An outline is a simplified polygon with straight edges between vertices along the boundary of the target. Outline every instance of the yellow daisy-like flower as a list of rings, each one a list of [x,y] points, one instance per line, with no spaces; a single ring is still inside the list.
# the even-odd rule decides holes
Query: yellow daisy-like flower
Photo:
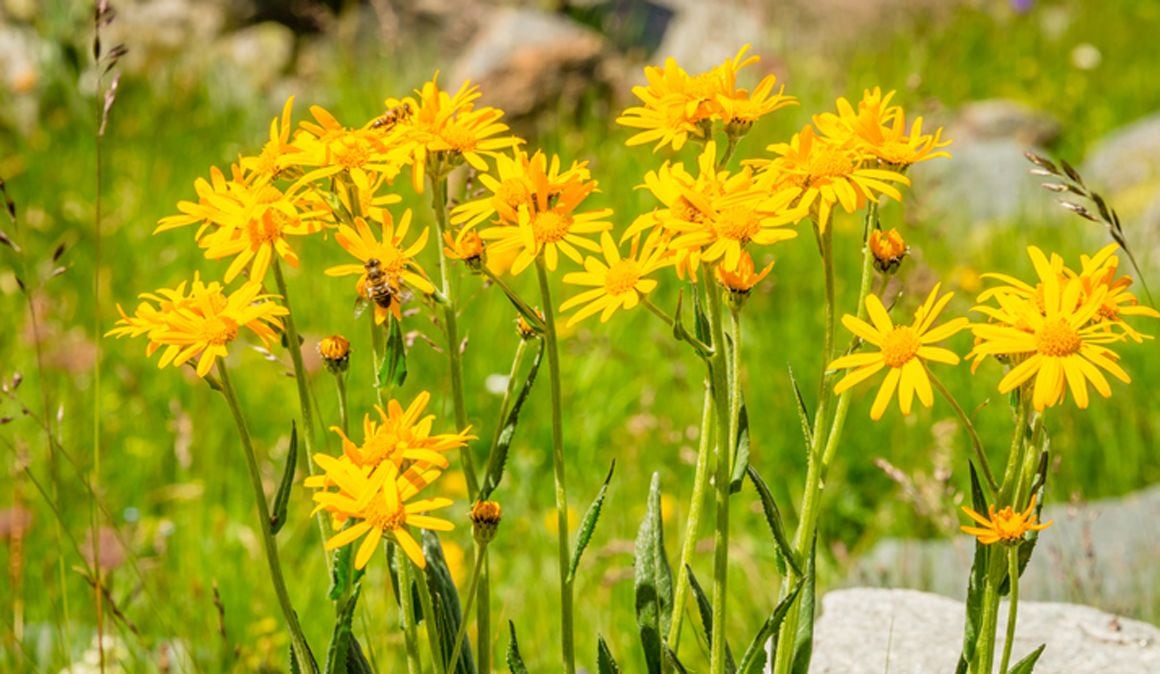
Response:
[[[731,271],[722,266],[716,267],[716,275],[719,283],[733,295],[748,295],[753,288],[770,273],[774,265],[773,261],[765,266],[761,272],[756,272],[753,260],[749,252],[743,250],[735,271]]]
[[[657,286],[657,280],[645,278],[654,271],[673,263],[667,258],[658,233],[651,234],[640,247],[638,239],[633,242],[631,251],[627,257],[621,256],[611,235],[606,231],[601,233],[601,249],[604,260],[589,256],[584,263],[585,271],[566,274],[563,279],[565,283],[591,287],[563,303],[560,308],[561,313],[583,306],[568,320],[566,325],[570,326],[600,311],[602,322],[606,322],[618,309],[632,309]]]
[[[897,269],[909,251],[905,241],[897,229],[892,228],[885,231],[877,229],[871,229],[867,243],[874,258],[874,266],[882,273],[891,273]]]
[[[1119,329],[1128,337],[1137,343],[1141,343],[1152,336],[1141,333],[1127,323],[1124,317],[1137,316],[1160,318],[1160,312],[1146,305],[1141,305],[1135,295],[1128,290],[1133,281],[1129,276],[1116,277],[1119,265],[1119,258],[1115,253],[1119,246],[1113,243],[1106,246],[1091,257],[1085,255],[1081,255],[1081,270],[1077,276],[1083,285],[1085,295],[1093,295],[1101,288],[1105,289],[1104,300],[1092,321],[1102,324],[1110,330],[1114,327]]]
[[[249,281],[230,294],[225,293],[221,284],[214,282],[205,285],[196,275],[187,294],[185,282],[172,289],[160,289],[156,292],[140,295],[143,300],[131,317],[118,305],[122,319],[105,336],[148,336],[147,355],[152,355],[159,347],[166,347],[157,365],[162,368],[172,364],[176,367],[197,358],[196,373],[202,378],[208,374],[218,358],[227,357],[227,346],[238,337],[243,326],[257,335],[267,347],[282,327],[279,317],[287,315],[289,311],[272,300],[275,296],[263,293],[260,282]]]
[[[409,531],[411,526],[436,531],[449,531],[454,528],[452,522],[426,514],[433,510],[451,505],[452,501],[446,498],[429,498],[411,501],[415,495],[441,475],[438,469],[415,465],[402,472],[390,461],[371,473],[347,460],[316,453],[315,461],[325,472],[326,484],[337,486],[338,491],[319,491],[312,496],[317,505],[314,512],[326,511],[334,517],[337,526],[353,521],[325,542],[325,549],[333,550],[352,543],[365,535],[355,555],[355,569],[364,569],[385,536],[391,538],[418,568],[425,568],[425,558],[421,548]]]
[[[901,169],[918,162],[940,157],[950,157],[949,153],[939,150],[951,143],[941,139],[942,128],[937,128],[933,134],[923,134],[922,129],[923,120],[921,116],[915,118],[908,131],[905,114],[901,106],[890,106],[889,102],[896,92],[890,91],[884,96],[879,87],[872,90],[866,89],[856,111],[844,97],[837,100],[838,114],[824,113],[814,117],[814,123],[823,134],[841,145],[851,140],[856,147],[876,157],[884,164]]]
[[[794,203],[797,207],[809,209],[821,230],[826,231],[832,211],[836,205],[851,214],[869,200],[877,200],[881,194],[901,201],[901,194],[892,183],[909,185],[909,179],[895,171],[872,167],[867,160],[874,160],[871,156],[846,145],[838,144],[817,136],[812,126],[807,125],[787,143],[769,145],[766,149],[781,156],[772,160],[754,160],[746,162],[763,169],[756,182],[776,192],[786,188],[794,193]]]
[[[936,284],[922,305],[916,310],[914,320],[910,326],[895,326],[880,299],[874,293],[867,296],[865,303],[871,324],[847,313],[842,319],[843,325],[866,343],[878,347],[880,351],[855,353],[840,357],[829,364],[828,369],[853,369],[833,387],[836,394],[842,393],[886,367],[890,368],[874,400],[870,414],[872,420],[880,420],[897,388],[900,409],[904,415],[909,415],[915,394],[925,407],[933,406],[933,393],[925,360],[953,365],[959,363],[959,357],[950,350],[932,345],[950,337],[967,327],[970,323],[964,318],[956,318],[938,327],[933,327],[935,321],[952,297],[953,293],[938,296],[940,285]]]
[[[269,139],[257,156],[241,157],[239,163],[244,170],[266,179],[277,177],[284,169],[295,164],[295,154],[302,151],[289,141],[292,127],[291,119],[294,97],[290,96],[286,101],[280,118],[276,117],[270,122]]]
[[[412,212],[407,208],[397,225],[390,213],[384,210],[381,222],[381,241],[364,218],[355,218],[355,227],[340,224],[335,239],[345,250],[359,260],[360,264],[344,264],[331,267],[325,271],[326,275],[335,277],[353,275],[359,275],[362,282],[366,280],[366,264],[368,260],[378,260],[381,271],[395,281],[400,281],[416,291],[428,294],[435,292],[435,288],[415,258],[425,247],[430,232],[425,226],[414,241],[408,245],[404,243],[412,220]]]
[[[387,409],[375,405],[379,418],[377,422],[368,414],[364,416],[363,430],[364,440],[362,444],[356,444],[338,427],[330,428],[342,438],[344,455],[357,466],[375,469],[384,462],[391,462],[400,467],[409,461],[445,469],[450,464],[443,453],[465,446],[468,440],[474,439],[469,428],[457,433],[432,435],[431,430],[435,420],[435,415],[422,415],[430,399],[429,393],[423,390],[405,410],[397,400],[388,400]]]
[[[468,228],[473,227],[494,216],[496,224],[518,225],[518,207],[525,206],[531,209],[542,209],[571,184],[590,185],[594,188],[586,162],[574,162],[567,170],[561,170],[561,163],[558,155],[552,155],[550,159],[540,150],[529,157],[523,150],[515,148],[511,156],[500,154],[495,156],[496,168],[494,175],[490,173],[480,173],[478,179],[491,194],[462,204],[452,211],[450,222]],[[539,205],[542,199],[544,206]]]
[[[1088,382],[1105,398],[1112,394],[1101,368],[1125,383],[1132,381],[1118,363],[1119,356],[1103,345],[1124,340],[1124,334],[1109,332],[1102,324],[1092,322],[1103,306],[1108,291],[1106,287],[1097,287],[1092,294],[1084,296],[1084,283],[1078,278],[1062,278],[1059,269],[1037,247],[1029,246],[1028,251],[1040,279],[1040,286],[1030,298],[1018,292],[991,292],[988,296],[997,300],[999,307],[976,306],[975,310],[991,318],[991,323],[974,325],[976,345],[968,357],[978,359],[987,355],[1012,357],[1017,363],[999,382],[999,392],[1006,393],[1034,378],[1033,404],[1037,412],[1061,402],[1069,388],[1078,407],[1084,409],[1089,405]]]
[[[301,178],[302,182],[311,182],[332,177],[341,183],[353,185],[361,192],[373,193],[383,182],[392,182],[407,162],[410,155],[406,142],[397,133],[386,135],[371,128],[347,128],[323,107],[315,105],[309,109],[315,122],[303,121],[293,143],[300,151],[295,157],[296,164],[315,168]]]
[[[963,532],[975,536],[983,545],[990,545],[999,542],[1010,546],[1022,542],[1024,535],[1030,531],[1040,531],[1049,527],[1054,522],[1036,523],[1037,517],[1034,513],[1037,499],[1033,495],[1025,512],[1016,513],[1010,505],[996,511],[995,506],[990,506],[986,517],[966,506],[962,507],[963,512],[982,527],[964,526],[960,527]]]

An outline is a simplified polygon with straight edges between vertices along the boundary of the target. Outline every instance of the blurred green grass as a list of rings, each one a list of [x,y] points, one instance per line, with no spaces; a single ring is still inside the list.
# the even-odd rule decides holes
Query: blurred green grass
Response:
[[[53,491],[66,532],[83,542],[92,512],[82,481],[91,472],[94,404],[100,412],[103,455],[99,490],[114,525],[129,542],[136,560],[111,572],[112,595],[142,635],[116,628],[134,648],[137,672],[156,668],[156,651],[168,640],[184,640],[200,671],[216,671],[222,649],[242,648],[243,669],[285,659],[285,639],[265,619],[278,613],[258,553],[251,500],[234,434],[221,399],[182,371],[158,371],[139,340],[102,341],[102,388],[95,400],[85,358],[96,319],[105,331],[116,321],[115,303],[132,308],[136,294],[180,282],[196,270],[215,278],[223,268],[201,258],[187,230],[151,237],[155,222],[193,194],[193,179],[261,145],[276,107],[223,108],[204,87],[156,95],[146,82],[124,82],[106,142],[102,268],[94,269],[94,101],[63,93],[28,137],[7,134],[0,169],[21,212],[19,240],[32,264],[25,278],[46,278],[53,249],[64,242],[66,273],[48,281],[38,294],[46,371],[38,378],[25,307],[6,267],[0,273],[2,375],[24,372],[21,400],[36,411],[45,392],[63,445],[74,461],[49,461],[45,441],[11,401],[0,404],[0,414],[18,418],[0,430],[10,476],[0,484],[0,504],[22,503],[34,512],[34,525],[23,545],[26,642],[0,645],[0,670],[19,671],[21,662],[58,670],[82,651],[93,632],[92,594],[74,568],[80,562],[58,531],[51,510],[16,466],[16,451],[28,451],[30,472]],[[790,89],[803,103],[762,124],[741,149],[751,155],[833,105],[836,94],[856,99],[866,86],[900,89],[897,101],[909,107],[931,99],[950,109],[977,98],[1011,97],[1050,111],[1064,122],[1058,152],[1076,164],[1094,140],[1160,106],[1160,91],[1148,86],[1160,48],[1141,34],[1160,8],[1144,0],[1107,6],[1094,1],[1067,4],[1072,20],[1062,35],[1048,40],[1036,21],[1064,4],[1043,3],[1027,16],[971,9],[854,47],[824,64],[786,53]],[[703,372],[650,315],[638,312],[580,326],[563,343],[570,502],[580,517],[614,458],[618,468],[599,529],[578,578],[578,653],[591,663],[600,632],[629,672],[639,667],[632,608],[631,543],[641,517],[650,471],[661,471],[670,556],[677,554],[691,480]],[[748,305],[743,352],[754,458],[789,517],[799,501],[805,463],[786,368],[792,365],[806,394],[817,387],[821,289],[814,244],[805,236],[776,248],[775,280]],[[548,670],[557,650],[547,392],[538,387],[521,426],[501,492],[507,517],[492,550],[495,649],[506,646],[505,621],[514,620],[532,670]],[[945,404],[871,425],[866,398],[855,403],[826,498],[824,584],[838,577],[846,552],[861,550],[885,535],[949,535],[900,499],[896,486],[871,461],[880,456],[906,471],[931,471],[932,424],[951,417]],[[1159,425],[1147,385],[1160,375],[1154,344],[1125,347],[1123,364],[1136,381],[1082,413],[1067,405],[1049,418],[1056,458],[1048,488],[1050,501],[1119,495],[1160,480]],[[964,257],[963,240],[953,229],[926,222],[905,231],[919,260],[943,275],[944,288],[959,290],[949,270],[967,263],[974,271],[1030,272],[1023,249],[1030,241],[1077,260],[1082,220],[1009,223]],[[366,322],[352,320],[350,286],[344,281],[317,282],[321,270],[344,256],[332,241],[312,241],[302,249],[302,270],[290,274],[293,307],[309,341],[339,331],[354,341],[351,408],[356,418],[371,405]],[[606,119],[587,115],[581,123],[550,130],[539,145],[588,160],[621,229],[651,201],[632,187],[663,157],[623,147],[627,134]],[[466,357],[468,408],[481,437],[490,437],[499,400],[483,386],[489,375],[506,373],[516,343],[507,303],[466,274],[457,280],[463,296],[473,298],[460,319],[470,341]],[[730,632],[739,649],[773,604],[780,580],[751,492],[735,500]],[[232,361],[271,484],[275,481],[298,405],[281,364],[239,347]],[[384,97],[408,91],[443,63],[406,73],[392,72],[390,61],[354,53],[311,95],[299,94],[295,120],[315,101],[353,125],[375,115]],[[331,615],[324,562],[306,494],[299,489],[291,502],[291,523],[279,537],[295,600],[316,650],[326,643]],[[1006,446],[1010,423],[991,364],[973,378],[965,367],[936,371],[968,409],[978,407],[979,432],[997,451]],[[385,672],[401,650],[380,556],[367,578],[360,632]],[[444,430],[451,415],[444,358],[419,339],[401,399],[430,389]],[[856,221],[839,221],[840,266],[857,268]],[[1080,41],[1096,45],[1104,59],[1094,72],[1074,69],[1067,56]],[[331,383],[322,373],[313,382],[324,426],[337,420]],[[952,485],[965,490],[966,439],[956,430]],[[12,635],[14,587],[0,584],[0,629]],[[228,645],[222,646],[212,586],[221,590]],[[408,325],[440,342],[437,328],[420,315]],[[667,280],[656,301],[673,307],[678,284]],[[449,540],[465,548],[470,534],[463,517]],[[884,209],[884,224],[898,225],[904,206]],[[848,309],[856,290],[847,279],[838,290]],[[420,223],[432,224],[422,200],[411,199]],[[950,311],[966,312],[970,293],[960,292]],[[693,563],[703,580],[711,573],[707,554]],[[1134,614],[1155,620],[1157,606],[1138,606]],[[695,639],[685,638],[686,659],[697,662]],[[904,274],[918,284],[921,270],[911,263]],[[970,338],[961,334],[952,345],[964,353]],[[92,296],[92,278],[99,270],[101,294]],[[519,278],[517,285],[532,295],[531,278]]]

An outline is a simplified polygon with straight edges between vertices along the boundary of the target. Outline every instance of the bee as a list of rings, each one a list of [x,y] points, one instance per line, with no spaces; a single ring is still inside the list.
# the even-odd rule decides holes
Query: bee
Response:
[[[396,298],[397,292],[388,275],[382,270],[380,261],[374,257],[365,261],[366,277],[365,292],[367,299],[384,309],[389,309],[392,303]]]
[[[387,109],[385,113],[374,120],[371,124],[371,129],[376,129],[389,130],[401,121],[405,121],[410,118],[412,111],[411,105],[405,102],[400,105]]]

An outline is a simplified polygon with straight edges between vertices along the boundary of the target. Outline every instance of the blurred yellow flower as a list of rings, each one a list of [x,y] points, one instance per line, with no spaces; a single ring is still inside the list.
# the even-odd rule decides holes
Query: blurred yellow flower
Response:
[[[989,507],[987,517],[965,506],[962,507],[963,512],[982,527],[964,526],[960,527],[963,532],[975,536],[981,544],[988,545],[998,542],[1010,545],[1020,543],[1027,532],[1044,530],[1054,522],[1036,523],[1037,515],[1033,514],[1036,506],[1036,497],[1032,496],[1027,509],[1020,513],[1016,513],[1011,506],[1007,506],[997,512],[993,505]]]
[[[600,311],[602,322],[606,322],[617,309],[633,309],[643,297],[656,288],[657,280],[645,278],[655,270],[671,264],[673,260],[667,259],[657,231],[651,234],[641,247],[639,239],[633,241],[630,253],[626,258],[621,256],[611,235],[606,231],[601,233],[601,248],[603,260],[590,256],[585,259],[584,265],[585,271],[566,274],[563,279],[564,283],[592,287],[565,301],[560,308],[561,313],[583,306],[566,322],[570,326]]]
[[[949,153],[939,150],[951,143],[941,139],[942,128],[937,128],[933,134],[923,134],[922,129],[923,120],[921,116],[915,118],[908,132],[905,113],[900,106],[890,106],[889,102],[896,92],[890,91],[884,97],[879,87],[865,90],[857,110],[844,98],[837,99],[838,114],[826,113],[815,116],[813,121],[821,133],[839,144],[850,142],[858,149],[877,157],[883,164],[896,168],[903,169],[915,163],[939,157],[950,157]]]

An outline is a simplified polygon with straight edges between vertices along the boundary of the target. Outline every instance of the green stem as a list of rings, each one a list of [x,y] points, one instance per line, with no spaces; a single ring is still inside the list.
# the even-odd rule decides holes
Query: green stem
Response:
[[[345,373],[335,373],[335,378],[339,409],[340,423],[344,434],[349,434],[349,419],[347,395],[345,377]]]
[[[1018,511],[1026,507],[1030,498],[1030,489],[1034,480],[1039,458],[1039,450],[1042,446],[1044,427],[1044,417],[1043,413],[1037,413],[1032,423],[1031,437],[1023,454],[1021,465],[1015,487],[1015,491],[1012,503],[1013,508]]]
[[[704,509],[705,495],[709,474],[708,467],[710,450],[709,437],[712,427],[713,397],[707,381],[706,383],[693,488],[677,574],[671,623],[666,642],[675,652],[678,647],[686,597],[689,587],[688,568],[695,550],[696,538]]]
[[[960,422],[970,438],[976,458],[992,493],[998,491],[999,487],[991,468],[981,441],[971,420],[964,410],[946,387],[930,370],[924,362],[924,367],[935,388],[953,409]]]
[[[710,377],[717,433],[715,457],[716,463],[714,482],[715,519],[712,612],[714,629],[710,647],[710,674],[724,674],[726,666],[726,641],[728,549],[729,531],[729,488],[732,469],[730,460],[735,442],[736,419],[732,418],[733,405],[730,399],[728,353],[724,335],[721,289],[706,272],[706,281],[703,286],[707,294],[708,316],[712,338],[713,353],[710,359]]]
[[[1014,431],[1006,465],[996,506],[1002,503],[1009,503],[1014,493],[1017,469],[1022,463],[1021,459],[1025,442],[1025,431],[1029,412],[1030,398],[1022,388],[1018,390],[1019,398]]]
[[[1006,637],[1000,663],[1000,674],[1007,674],[1014,640],[1017,615],[1017,609],[1019,598],[1019,592],[1018,545],[1013,545],[1008,548],[1007,554],[1008,562],[1008,573],[1010,590],[1006,633]]]
[[[692,346],[699,356],[703,358],[707,357],[711,353],[712,348],[699,341],[697,338],[685,330],[683,325],[677,325],[677,319],[670,315],[662,309],[658,307],[646,297],[641,297],[641,304],[661,320],[671,329],[676,328],[678,331],[674,333],[674,336]]]
[[[466,616],[470,613],[478,588],[478,584],[482,576],[482,571],[486,558],[485,554],[477,554],[473,565],[464,607],[462,614],[465,618],[461,621],[453,642],[454,648],[446,671],[455,673],[466,632],[467,623]],[[481,544],[479,548],[480,553],[486,552],[486,544]],[[484,668],[478,671],[489,671]]]
[[[419,594],[421,607],[424,618],[426,635],[433,665],[436,674],[445,674],[447,670],[443,657],[443,651],[440,643],[439,632],[435,624],[435,614],[431,594],[426,580],[425,571],[415,566],[412,570],[416,572],[416,586]],[[408,557],[407,564],[412,564]]]
[[[485,276],[493,283],[497,285],[517,310],[524,318],[531,325],[538,330],[542,331],[544,327],[543,322],[539,315],[509,284],[504,281],[502,277],[493,273],[484,265],[481,269],[481,273]]]
[[[982,622],[979,634],[979,641],[976,649],[973,671],[977,674],[991,674],[996,636],[998,608],[1000,599],[998,590],[1002,580],[1003,563],[1005,555],[999,555],[993,546],[989,551],[988,560],[988,567],[984,589]]]
[[[535,260],[543,308],[545,328],[544,337],[547,345],[551,388],[552,416],[553,462],[558,531],[558,550],[561,602],[560,600],[563,669],[566,674],[575,672],[573,634],[573,594],[572,581],[568,578],[569,556],[569,534],[563,441],[562,403],[557,336],[549,280],[542,255]]]
[[[223,360],[218,362],[221,389],[233,416],[242,444],[258,511],[260,533],[267,564],[280,608],[288,627],[295,658],[301,671],[317,674],[318,669],[289,597],[270,524],[271,517],[251,437]]]
[[[412,564],[400,550],[396,547],[395,554],[398,569],[400,620],[403,627],[407,664],[409,674],[422,674],[422,669],[419,657],[417,630],[414,617],[414,611],[412,587]]]

